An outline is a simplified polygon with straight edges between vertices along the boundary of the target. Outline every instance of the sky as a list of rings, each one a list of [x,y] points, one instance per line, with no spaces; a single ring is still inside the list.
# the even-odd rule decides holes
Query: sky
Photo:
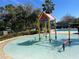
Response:
[[[79,17],[79,12],[78,14],[79,10],[79,0],[52,0],[55,5],[55,9],[52,14],[53,15],[56,17],[57,21],[60,21],[62,17],[66,15],[70,15],[75,17]],[[32,4],[34,8],[42,8],[41,4],[42,5],[43,2],[44,4],[44,0],[0,0],[0,6],[5,6],[7,4],[15,4],[13,5],[24,4],[31,3]]]

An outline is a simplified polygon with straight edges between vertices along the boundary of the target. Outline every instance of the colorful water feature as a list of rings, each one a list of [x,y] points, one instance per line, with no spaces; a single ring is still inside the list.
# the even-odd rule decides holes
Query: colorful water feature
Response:
[[[19,37],[15,38],[16,40],[13,41],[7,44],[4,49],[5,53],[13,57],[13,59],[76,59],[74,58],[78,59],[79,57],[79,49],[78,51],[79,47],[79,35],[75,34],[71,34],[71,42],[72,40],[71,46],[66,46],[66,47],[65,51],[62,51],[62,44],[64,40],[68,39],[68,35],[66,34],[61,34],[59,35],[58,33],[57,37],[58,37],[57,41],[55,41],[55,35],[53,34],[51,35],[52,43],[49,43],[48,39],[49,41],[49,37],[48,36],[50,35],[47,35],[47,39],[43,34],[40,34],[41,38],[41,41],[40,42],[38,41],[39,39],[38,35],[39,36],[37,33],[36,35],[32,35]],[[61,50],[60,52],[58,51]]]

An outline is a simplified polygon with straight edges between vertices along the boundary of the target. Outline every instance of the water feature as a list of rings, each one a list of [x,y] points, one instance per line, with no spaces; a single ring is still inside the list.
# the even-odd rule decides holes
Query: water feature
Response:
[[[52,34],[51,35],[52,43],[49,43],[48,38],[49,40],[48,35],[46,40],[46,38],[42,33],[41,36],[41,40],[39,43],[38,39],[38,37],[39,39],[38,34],[34,35],[25,36],[19,37],[14,39],[18,39],[16,40],[15,40],[7,44],[4,49],[5,53],[13,57],[13,59],[76,59],[74,58],[78,59],[79,57],[79,49],[78,51],[79,47],[79,35],[75,34],[71,34],[71,42],[72,40],[71,46],[66,46],[66,50],[61,52],[58,52],[59,50],[62,46],[63,41],[67,39],[68,39],[68,35],[66,34],[57,34],[58,39],[56,40],[58,41],[55,41],[55,37],[54,36],[56,35]]]

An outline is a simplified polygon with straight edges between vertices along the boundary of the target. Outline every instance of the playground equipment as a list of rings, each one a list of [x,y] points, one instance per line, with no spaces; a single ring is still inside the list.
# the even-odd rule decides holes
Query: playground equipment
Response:
[[[56,25],[56,21],[55,17],[51,16],[52,15],[44,12],[42,12],[39,17],[38,24],[39,37],[39,42],[41,40],[40,33],[40,22],[43,21],[43,22],[47,21],[49,23],[45,23],[45,28],[46,28],[45,32],[46,34],[48,29],[49,37],[49,42],[51,42],[51,32],[50,34],[51,27],[50,22],[53,21],[54,21],[54,25],[55,33],[55,40],[57,40],[57,36]],[[72,35],[70,33],[71,27],[69,23],[68,28],[68,42],[70,46],[71,42],[70,37]],[[48,28],[47,30],[47,26],[48,24]],[[47,20],[46,21],[46,19],[47,19]]]
[[[51,43],[50,32],[50,21],[55,19],[54,18],[54,17],[51,16],[52,10],[54,10],[54,5],[52,1],[53,0],[45,0],[45,2],[46,3],[42,4],[43,8],[43,12],[41,12],[39,18],[38,22],[38,26],[39,38],[39,42],[41,40],[40,35],[40,20],[44,21],[45,22],[47,18],[48,24],[48,28],[49,36],[49,40]],[[56,27],[55,29],[55,35],[56,33]],[[45,27],[46,29],[46,25],[45,23]],[[56,23],[56,21],[54,22]],[[55,25],[56,25],[57,24],[55,24]],[[56,37],[57,39],[57,36]]]
[[[47,26],[48,24],[48,28],[49,38],[49,42],[51,42],[51,34],[50,33],[51,27],[50,23],[53,19],[54,23],[55,35],[55,40],[57,40],[57,36],[56,25],[56,18],[52,16],[51,15],[53,9],[54,11],[54,5],[51,0],[45,0],[45,3],[41,6],[43,6],[43,11],[40,13],[38,22],[38,26],[39,38],[39,42],[41,40],[40,33],[40,22],[42,21],[46,22],[44,21],[47,21],[48,22]],[[69,24],[68,29],[68,36],[69,36],[68,40],[69,46],[71,42],[70,39],[70,29],[71,29]],[[46,24],[45,22],[45,24],[46,31],[45,32],[47,31]]]
[[[47,21],[48,22],[48,26],[49,38],[50,43],[51,42],[50,33],[50,29],[51,31],[50,27],[51,29],[50,22],[50,21],[54,21],[55,25],[54,23],[55,29],[55,39],[57,39],[57,35],[56,28],[56,21],[55,17],[51,16],[51,14],[48,14],[44,12],[42,12],[39,17],[38,23],[38,27],[39,37],[39,42],[41,40],[40,35],[40,23],[41,21],[46,22]],[[46,30],[45,30],[47,33],[47,23],[45,23],[45,26]],[[48,20],[46,20],[46,19],[47,19]]]
[[[69,37],[68,42],[69,40],[69,46],[71,44],[70,37],[70,24],[68,29],[69,31]]]

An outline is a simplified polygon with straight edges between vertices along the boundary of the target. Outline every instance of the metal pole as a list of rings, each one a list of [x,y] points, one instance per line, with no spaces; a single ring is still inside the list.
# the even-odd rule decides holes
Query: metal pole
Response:
[[[55,21],[55,25],[54,23],[55,29],[55,40],[57,40],[57,36],[56,25],[56,19],[53,21]]]
[[[38,26],[39,38],[39,42],[41,40],[40,37],[40,20],[38,20]]]
[[[40,17],[42,16],[43,12],[39,15],[38,24],[38,28],[39,38],[39,42],[41,40],[40,35]]]
[[[45,36],[47,40],[47,22],[45,20]]]
[[[50,32],[50,18],[48,18],[48,27],[49,37],[49,41],[51,44]]]
[[[46,23],[47,22],[44,23],[45,29],[44,27],[45,33],[47,32],[46,29],[47,31]]]
[[[69,42],[69,46],[71,44],[70,37],[70,23],[69,25],[69,40],[68,38]]]

